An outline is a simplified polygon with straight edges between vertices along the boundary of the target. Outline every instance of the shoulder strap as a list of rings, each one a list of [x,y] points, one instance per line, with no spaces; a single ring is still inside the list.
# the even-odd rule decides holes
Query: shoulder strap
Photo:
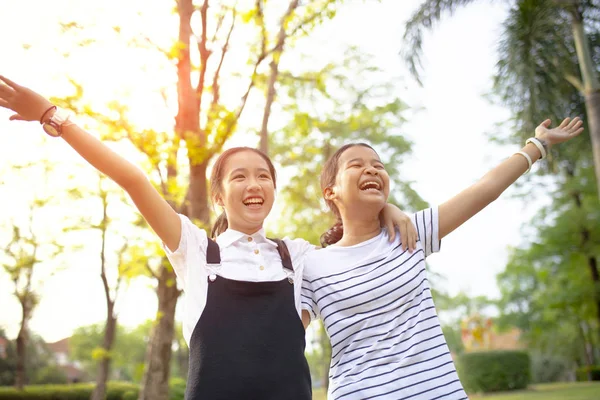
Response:
[[[274,241],[277,245],[278,250],[281,258],[283,267],[293,272],[294,272],[294,270],[289,251],[285,243],[280,239],[267,238],[270,240]]]
[[[206,255],[206,260],[207,264],[220,264],[221,262],[220,253],[220,249],[217,243],[213,240],[209,238],[208,239],[208,243]]]

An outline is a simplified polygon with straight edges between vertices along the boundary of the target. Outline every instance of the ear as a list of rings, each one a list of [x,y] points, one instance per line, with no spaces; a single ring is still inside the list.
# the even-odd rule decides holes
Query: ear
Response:
[[[222,197],[220,196],[216,196],[214,199],[214,204],[216,204],[218,206],[223,207],[224,205],[222,199]]]
[[[323,190],[323,195],[326,200],[332,200],[336,197],[335,194],[333,187],[328,187]]]

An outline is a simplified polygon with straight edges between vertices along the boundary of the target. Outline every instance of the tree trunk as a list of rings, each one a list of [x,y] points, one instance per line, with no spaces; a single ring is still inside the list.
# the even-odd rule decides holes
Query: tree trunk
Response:
[[[265,108],[264,109],[262,123],[260,134],[260,142],[259,149],[264,153],[268,155],[268,122],[270,118],[271,110],[275,99],[276,93],[275,85],[278,79],[280,58],[283,52],[285,43],[287,36],[286,28],[287,26],[287,20],[298,6],[299,4],[299,0],[292,0],[290,3],[286,12],[282,17],[280,21],[280,28],[278,33],[277,42],[272,52],[272,60],[270,64],[270,74],[267,88]]]
[[[196,9],[192,0],[178,0],[177,11],[179,18],[179,26],[178,39],[181,46],[178,53],[177,72],[178,112],[175,119],[175,130],[180,138],[186,141],[190,163],[190,182],[184,203],[178,210],[192,218],[197,218],[208,224],[210,218],[206,179],[206,167],[210,157],[201,155],[200,150],[205,147],[205,137],[200,128],[200,112],[208,57],[212,54],[206,49],[208,0],[204,1],[200,9],[202,25],[201,42],[198,47],[201,54],[201,68],[197,89],[191,83],[192,66],[190,56],[190,39],[193,34],[191,19]],[[158,282],[156,291],[158,299],[158,311],[156,324],[153,329],[146,353],[145,370],[139,400],[168,400],[170,368],[174,330],[175,309],[180,292],[177,288],[175,274],[165,258],[157,277]],[[173,167],[170,171],[169,179],[174,179],[175,170]]]
[[[209,159],[207,159],[200,164],[192,165],[190,163],[190,177],[188,199],[188,217],[200,221],[208,226],[210,222],[209,194],[208,193],[206,172]]]
[[[96,385],[90,399],[93,400],[104,400],[106,397],[106,384],[109,378],[111,362],[110,352],[112,349],[116,333],[116,327],[117,319],[114,315],[114,303],[108,307],[108,312],[103,341],[103,348],[106,352],[103,357],[99,362],[97,375],[96,378]]]
[[[157,320],[153,329],[146,356],[145,371],[139,398],[141,400],[167,400],[169,395],[169,388],[168,384],[170,373],[170,362],[172,354],[172,346],[174,335],[174,320],[176,304],[180,293],[177,288],[175,275],[167,260],[165,259],[161,268],[158,282],[157,293],[159,303],[158,308]]]
[[[260,142],[259,149],[264,153],[268,155],[268,123],[270,116],[272,105],[275,99],[276,93],[275,86],[279,72],[279,55],[276,53],[270,64],[270,74],[267,89],[266,103],[264,109],[261,129],[260,134]]]
[[[578,321],[577,326],[578,324],[579,331],[582,338],[583,349],[585,364],[587,368],[587,377],[588,381],[592,381],[591,368],[594,364],[593,355],[589,344],[590,342],[588,337],[586,334],[586,330],[582,321]]]
[[[22,390],[26,383],[26,348],[28,332],[29,308],[27,300],[26,298],[22,303],[22,319],[20,329],[16,341],[17,360],[16,364],[15,385],[16,389]]]
[[[600,287],[600,275],[597,263],[597,257],[593,254],[587,254],[587,264],[590,272],[590,276],[594,286],[593,296],[594,294],[594,301],[596,308],[596,317],[598,325],[600,326],[600,290],[597,289]],[[589,252],[588,248],[590,247],[591,235],[590,231],[584,226],[581,231],[581,247],[585,253]],[[583,208],[582,195],[580,192],[573,193],[573,197],[576,207],[581,210]],[[568,169],[566,174],[572,179],[574,176],[574,169]]]
[[[574,7],[571,13],[572,19],[572,27],[578,59],[581,73],[583,81],[587,120],[593,153],[596,179],[598,193],[600,198],[600,86],[596,74],[596,69],[591,56],[588,39],[584,30],[583,17],[579,10]]]

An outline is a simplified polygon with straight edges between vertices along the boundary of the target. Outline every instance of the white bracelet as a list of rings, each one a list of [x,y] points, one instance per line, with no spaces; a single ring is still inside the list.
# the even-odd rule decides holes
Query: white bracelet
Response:
[[[528,169],[524,172],[527,173],[529,172],[531,168],[533,163],[531,157],[526,153],[522,151],[520,151],[514,154],[517,154],[522,155],[527,160],[528,164]]]
[[[538,139],[534,137],[532,137],[526,140],[526,144],[531,143],[533,143],[539,150],[541,154],[541,158],[539,159],[545,159],[547,155],[546,149],[544,147],[541,141]]]

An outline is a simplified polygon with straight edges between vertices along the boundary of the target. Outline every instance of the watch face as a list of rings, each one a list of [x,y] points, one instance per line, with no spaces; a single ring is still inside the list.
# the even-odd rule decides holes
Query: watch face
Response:
[[[58,137],[61,135],[59,131],[55,125],[51,123],[45,123],[43,126],[44,131],[50,136],[54,137]]]

